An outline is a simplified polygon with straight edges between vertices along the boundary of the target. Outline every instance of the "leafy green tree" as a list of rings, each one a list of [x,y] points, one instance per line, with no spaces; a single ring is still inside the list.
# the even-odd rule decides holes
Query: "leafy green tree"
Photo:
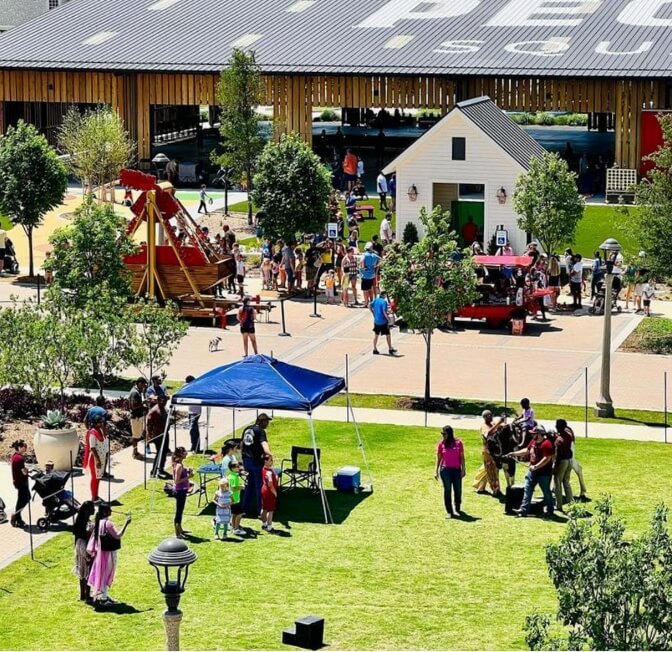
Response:
[[[279,142],[268,142],[257,162],[258,171],[255,177],[255,188],[252,194],[254,203],[266,214],[260,226],[265,237],[281,238],[287,241],[295,238],[297,233],[322,231],[329,218],[327,204],[331,187],[330,173],[308,145],[297,134],[282,135]]]
[[[148,378],[162,371],[169,363],[177,347],[188,331],[188,324],[179,317],[176,306],[169,304],[164,307],[158,304],[154,298],[142,299],[128,308],[130,318],[135,322],[136,331],[131,341],[128,362],[137,368],[140,374]]]
[[[120,170],[131,163],[134,144],[130,138],[118,113],[107,106],[99,106],[82,113],[75,108],[71,108],[64,118],[58,133],[58,144],[60,149],[70,156],[70,165],[74,174],[82,183],[84,187],[92,192],[99,186],[101,190],[101,199],[105,195],[104,186],[118,179]]]
[[[234,49],[227,67],[221,73],[217,89],[217,98],[221,111],[220,133],[223,139],[223,154],[213,154],[213,160],[222,167],[230,168],[238,177],[246,176],[248,191],[251,191],[256,162],[264,146],[264,139],[260,136],[256,110],[262,100],[263,92],[260,70],[253,52],[248,53],[238,49]],[[248,222],[252,225],[252,202],[248,202]]]
[[[578,192],[575,174],[569,170],[567,163],[554,153],[546,153],[541,159],[533,158],[530,163],[530,169],[519,177],[516,183],[513,199],[513,207],[519,215],[517,221],[520,228],[534,236],[548,254],[555,253],[556,249],[564,244],[573,242],[577,226],[583,215],[585,202]]]
[[[29,275],[34,277],[33,230],[41,225],[45,213],[59,205],[62,201],[67,187],[67,169],[50,146],[45,137],[38,132],[34,126],[20,121],[16,127],[10,126],[5,136],[0,141],[0,213],[9,216],[14,224],[21,225],[27,237],[29,248]]]
[[[672,276],[672,221],[670,217],[672,213],[672,114],[658,116],[663,135],[663,144],[646,159],[654,164],[654,168],[648,172],[647,178],[642,180],[636,188],[636,201],[639,210],[628,211],[632,228],[646,254],[646,264],[657,274],[663,277]]]
[[[93,378],[102,396],[106,381],[128,366],[131,355],[132,343],[135,336],[135,326],[131,318],[126,298],[119,296],[104,285],[96,291],[92,290],[79,307],[67,303],[67,298],[62,302],[68,319],[72,320],[80,348],[81,365],[78,370],[84,378]]]
[[[421,332],[426,344],[425,387],[425,404],[428,405],[431,396],[430,387],[431,340],[434,330],[448,322],[452,313],[471,303],[477,298],[476,281],[471,258],[459,250],[455,233],[451,231],[449,213],[442,212],[441,207],[436,207],[429,215],[423,206],[419,216],[425,230],[425,238],[412,245],[394,244],[382,264],[383,285],[398,306],[397,310],[407,323],[410,328]]]
[[[73,306],[84,307],[91,297],[95,300],[96,293],[102,288],[124,299],[131,296],[130,277],[123,263],[123,256],[135,252],[135,245],[127,235],[125,219],[114,212],[114,208],[108,204],[97,204],[89,194],[77,210],[71,224],[54,232],[50,238],[53,249],[52,255],[45,263],[45,268],[54,272],[54,280],[49,289],[49,296],[55,300],[64,292]]]
[[[588,518],[584,508],[571,509],[567,527],[559,542],[548,545],[546,555],[550,576],[558,594],[559,610],[554,622],[548,615],[536,613],[527,617],[525,628],[528,646],[534,650],[559,649],[630,650],[668,650],[672,645],[672,543],[667,522],[667,508],[660,504],[654,512],[649,529],[638,537],[625,539],[625,524],[614,516],[611,498],[605,497],[596,502],[594,518]]]

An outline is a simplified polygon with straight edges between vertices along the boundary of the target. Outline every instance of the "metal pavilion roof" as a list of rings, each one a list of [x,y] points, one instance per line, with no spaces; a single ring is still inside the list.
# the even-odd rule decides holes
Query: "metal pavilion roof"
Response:
[[[212,72],[223,69],[234,46],[254,49],[264,72],[275,73],[487,76],[668,77],[672,71],[672,2],[666,0],[117,0],[74,0],[0,36],[0,66],[16,68]]]

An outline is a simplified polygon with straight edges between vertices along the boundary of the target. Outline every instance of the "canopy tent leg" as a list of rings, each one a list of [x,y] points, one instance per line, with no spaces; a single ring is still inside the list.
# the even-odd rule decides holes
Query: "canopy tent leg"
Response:
[[[320,459],[318,455],[317,444],[312,413],[313,412],[308,412],[313,450],[316,463],[317,478],[320,494],[325,522],[325,524],[331,524],[333,521],[323,484]]]
[[[349,404],[349,408],[356,434],[359,448],[363,459],[367,477],[368,477],[368,481],[369,487],[373,487],[372,477],[366,454],[364,443],[361,435],[358,423],[355,416],[354,411],[351,404]]]
[[[209,435],[210,413],[210,407],[206,407],[206,425],[205,444],[205,448],[204,452],[207,454],[209,447]],[[199,447],[201,447],[201,443],[199,440]]]
[[[162,456],[165,445],[169,436],[170,420],[173,414],[175,407],[171,404],[170,409],[169,407],[166,423],[163,434],[162,444],[160,449],[157,449],[156,455],[158,460]],[[155,498],[155,490],[150,492],[149,512],[151,513],[153,510]],[[150,476],[154,479],[158,478],[153,474]]]

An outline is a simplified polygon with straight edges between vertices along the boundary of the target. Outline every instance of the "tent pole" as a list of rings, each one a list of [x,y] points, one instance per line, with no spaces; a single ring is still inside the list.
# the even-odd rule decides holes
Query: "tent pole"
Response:
[[[157,455],[154,466],[156,466],[159,459],[161,459],[166,442],[169,435],[170,420],[175,408],[171,404],[165,426],[160,450],[157,450]],[[159,472],[164,469],[157,468],[153,470],[152,476],[156,478]]]
[[[313,419],[312,412],[308,412],[313,448],[316,464],[318,483],[322,505],[325,522],[325,524],[329,524],[333,522],[322,480],[321,463],[318,455],[316,438]]]
[[[354,426],[357,437],[358,445],[360,449],[366,470],[370,488],[373,485],[371,472],[365,450],[363,439],[362,439],[358,423],[355,416],[354,411],[351,405],[349,405],[350,412]]]
[[[346,422],[350,422],[350,407],[349,384],[349,358],[348,354],[345,354],[345,381],[346,403]]]
[[[205,447],[205,451],[206,455],[209,448],[209,433],[210,413],[210,406],[206,407],[206,426]],[[199,447],[200,445],[200,440],[199,442]]]
[[[232,410],[232,416],[233,426],[232,437],[235,438],[236,436],[236,430],[235,411],[235,406]]]

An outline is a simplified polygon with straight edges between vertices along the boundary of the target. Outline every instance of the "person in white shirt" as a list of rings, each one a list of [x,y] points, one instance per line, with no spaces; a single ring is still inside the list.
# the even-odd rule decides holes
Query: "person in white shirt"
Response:
[[[642,298],[643,296],[643,302],[645,314],[648,318],[651,316],[650,310],[651,304],[655,296],[655,286],[650,282],[644,283]]]
[[[388,185],[387,180],[381,169],[377,178],[377,191],[379,195],[380,203],[380,209],[387,211],[387,201]]]
[[[390,218],[391,214],[387,212],[381,223],[380,228],[379,235],[381,242],[385,245],[389,244],[392,240],[392,230]]]
[[[581,254],[577,254],[574,258],[574,262],[571,269],[570,276],[570,286],[573,299],[573,309],[582,309],[582,295],[583,273],[583,263]]]
[[[241,297],[244,295],[244,284],[246,272],[245,260],[243,255],[239,253],[236,257],[236,279],[238,286],[238,290]]]
[[[357,177],[360,181],[363,178],[364,174],[364,163],[362,159],[358,157],[357,168]]]

